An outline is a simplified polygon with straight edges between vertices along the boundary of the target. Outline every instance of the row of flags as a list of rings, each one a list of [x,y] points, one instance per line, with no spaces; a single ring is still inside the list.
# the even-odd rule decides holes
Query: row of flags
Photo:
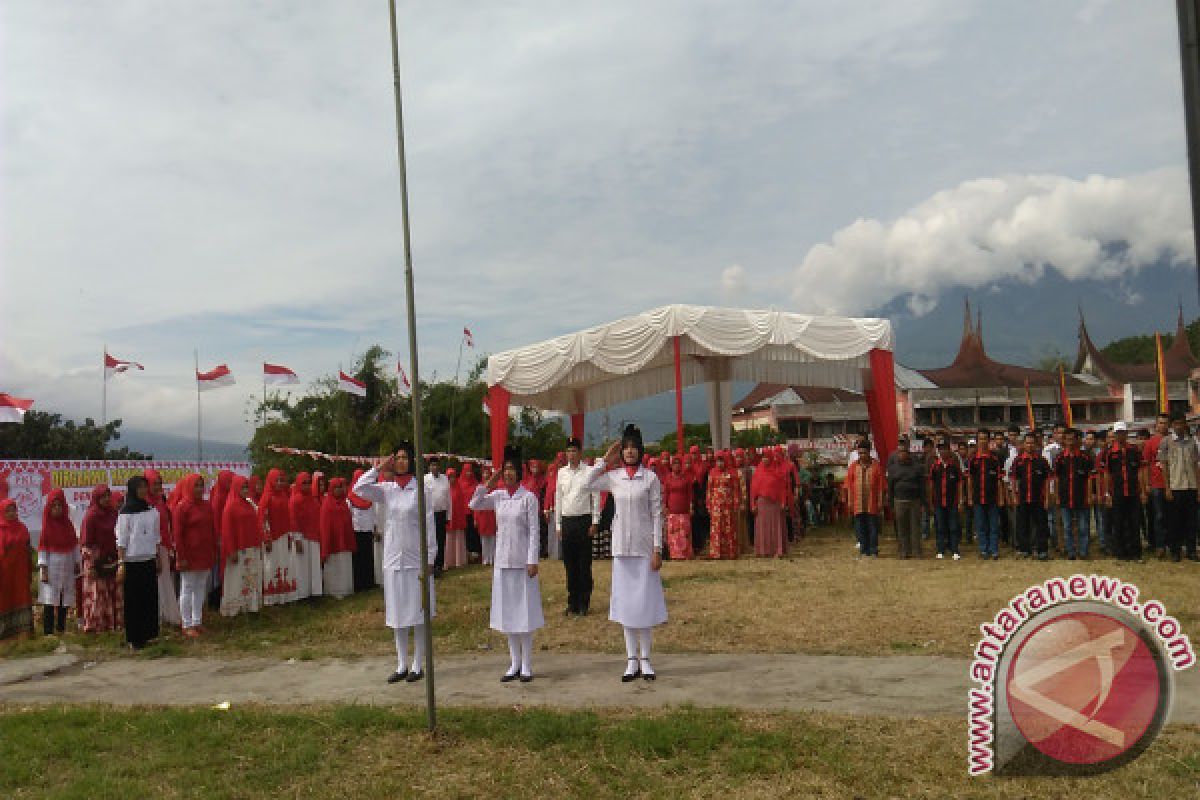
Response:
[[[197,369],[196,376],[198,391],[207,391],[236,385],[236,379],[227,364],[220,364],[211,370],[203,372]],[[298,374],[287,366],[263,362],[262,380],[265,386],[285,386],[300,384]],[[132,370],[144,371],[144,365],[135,361],[117,358],[104,351],[104,374],[105,380]],[[338,369],[338,390],[360,397],[366,397],[366,384]],[[400,393],[406,397],[411,395],[412,385],[401,362],[397,362],[396,367]],[[469,327],[463,326],[463,344],[474,349],[473,335]]]
[[[197,389],[201,392],[209,391],[236,385],[236,379],[227,364],[220,364],[208,371],[196,370]],[[33,403],[33,399],[19,398],[0,391],[0,423],[11,422],[20,423]],[[286,386],[300,384],[300,379],[296,372],[287,366],[263,362],[262,381],[265,386]],[[103,375],[105,381],[133,370],[145,371],[144,365],[136,361],[118,358],[112,355],[105,349],[103,357]],[[364,398],[367,393],[366,384],[338,369],[338,390]],[[412,385],[402,364],[398,361],[396,365],[399,393],[405,397],[411,396]],[[467,347],[474,348],[473,334],[469,327],[464,326],[462,343]],[[485,403],[484,413],[488,413]]]

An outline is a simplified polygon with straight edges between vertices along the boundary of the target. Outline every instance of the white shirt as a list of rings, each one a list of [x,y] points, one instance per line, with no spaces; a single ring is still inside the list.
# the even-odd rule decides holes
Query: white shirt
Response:
[[[397,483],[378,483],[378,468],[372,468],[362,475],[353,488],[354,493],[374,503],[383,513],[383,546],[382,567],[389,570],[410,569],[419,569],[421,565],[417,485],[415,479],[410,479],[404,487]],[[437,553],[436,531],[429,491],[426,489],[426,539],[428,564],[433,566]]]
[[[599,524],[601,513],[598,493],[588,489],[589,470],[581,463],[573,469],[568,465],[561,466],[557,472],[554,501],[555,519],[555,529],[560,531],[562,526],[562,516],[574,516],[591,515],[592,524]]]
[[[155,559],[160,541],[160,526],[158,510],[152,507],[145,511],[134,513],[125,513],[119,514],[115,529],[117,546],[124,550],[124,560],[130,562],[141,562]]]
[[[1051,442],[1043,448],[1042,455],[1047,461],[1052,469],[1053,469],[1055,460],[1061,452],[1063,448],[1062,445],[1056,442]]]
[[[434,512],[451,512],[451,489],[448,478],[444,473],[436,475],[427,472],[424,477],[426,488],[432,499],[432,508]]]
[[[505,488],[499,488],[488,493],[484,484],[477,486],[468,506],[475,511],[495,511],[497,526],[494,566],[498,569],[514,569],[538,564],[540,549],[540,511],[536,496],[526,488],[520,487],[512,494]]]
[[[612,524],[611,555],[616,556],[635,556],[648,557],[662,548],[663,512],[661,484],[656,474],[639,465],[631,478],[624,466],[608,472],[602,460],[589,469],[588,487],[595,491],[608,491],[612,495],[615,512]]]
[[[352,524],[355,531],[362,532],[374,531],[376,527],[377,517],[377,506],[373,503],[370,507],[363,509],[358,508],[351,504]],[[364,500],[369,499],[364,497]]]

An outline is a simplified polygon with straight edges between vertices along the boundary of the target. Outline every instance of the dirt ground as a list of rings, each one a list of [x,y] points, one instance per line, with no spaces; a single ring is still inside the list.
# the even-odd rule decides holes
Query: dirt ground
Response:
[[[623,659],[609,654],[538,654],[534,661],[535,680],[528,684],[498,682],[507,665],[507,654],[493,654],[447,657],[436,664],[436,692],[439,705],[488,707],[541,706],[561,708],[698,706],[762,710],[798,710],[901,717],[923,717],[965,714],[969,669],[966,661],[928,656],[867,657],[818,655],[759,655],[667,654],[654,658],[658,681],[622,684]],[[395,659],[378,657],[347,660],[287,661],[259,659],[172,658],[87,662],[70,653],[0,662],[0,704],[216,705],[227,701],[232,704],[301,705],[356,703],[379,705],[417,705],[425,702],[424,683],[385,684]],[[1190,670],[1177,675],[1172,723],[1200,724],[1200,670]]]

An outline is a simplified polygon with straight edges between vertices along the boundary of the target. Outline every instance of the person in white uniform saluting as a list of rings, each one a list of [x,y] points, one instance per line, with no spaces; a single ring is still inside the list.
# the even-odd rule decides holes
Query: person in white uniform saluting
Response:
[[[616,509],[611,528],[613,561],[609,619],[622,624],[627,654],[627,664],[621,681],[630,682],[640,677],[648,681],[655,680],[656,674],[650,662],[652,627],[666,622],[667,614],[660,572],[663,522],[661,485],[655,473],[642,466],[644,447],[640,430],[632,424],[627,426],[621,439],[610,446],[603,459],[590,468],[588,483],[590,490],[610,492]]]
[[[352,488],[354,493],[378,505],[384,511],[382,580],[385,604],[385,624],[393,629],[398,659],[396,672],[387,678],[388,683],[420,681],[424,676],[425,654],[424,621],[421,600],[420,520],[418,508],[418,485],[413,476],[415,456],[412,444],[403,441],[396,453],[362,475]],[[432,567],[437,553],[436,533],[429,489],[425,488],[427,567]],[[435,616],[434,576],[428,576],[430,617]],[[413,633],[414,655],[410,667],[407,662],[409,630]],[[395,474],[391,482],[381,483],[379,477],[381,471]]]
[[[469,504],[472,511],[495,511],[497,525],[490,621],[491,628],[507,635],[511,659],[510,668],[500,680],[506,683],[518,678],[523,682],[532,681],[532,632],[545,626],[538,577],[540,542],[540,508],[536,495],[520,485],[522,466],[520,454],[514,448],[506,447],[501,471],[475,490]],[[503,487],[497,488],[502,475]]]

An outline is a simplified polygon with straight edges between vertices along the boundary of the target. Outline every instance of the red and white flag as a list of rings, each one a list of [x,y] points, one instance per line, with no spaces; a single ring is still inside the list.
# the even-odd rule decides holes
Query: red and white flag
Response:
[[[465,344],[469,347],[474,348],[473,336],[471,330],[467,327],[464,326],[463,331],[464,338]]]
[[[344,371],[339,370],[339,377],[338,386],[339,390],[361,397],[366,397],[367,391],[365,383],[347,375]]]
[[[9,422],[18,423],[22,422],[25,414],[33,404],[33,400],[14,397],[5,393],[0,393],[0,423]]]
[[[201,373],[198,370],[196,375],[199,391],[206,391],[235,385],[235,380],[233,374],[226,365],[223,364],[210,371]]]
[[[137,362],[118,359],[105,352],[104,357],[104,370],[105,380],[116,374],[121,374],[132,368],[139,370],[144,370],[144,366]]]
[[[398,386],[399,392],[402,396],[407,397],[411,396],[412,387],[409,379],[402,365],[398,361],[397,365],[398,377]]]
[[[286,385],[294,385],[300,383],[298,376],[294,371],[284,366],[263,362],[263,381],[265,385],[279,386]]]

